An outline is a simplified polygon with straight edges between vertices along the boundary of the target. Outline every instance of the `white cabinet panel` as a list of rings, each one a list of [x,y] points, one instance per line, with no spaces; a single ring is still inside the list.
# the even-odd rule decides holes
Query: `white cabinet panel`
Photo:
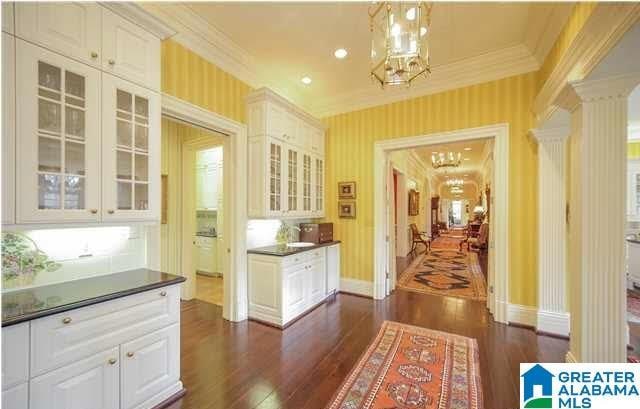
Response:
[[[95,69],[21,40],[17,40],[17,62],[16,69],[17,110],[16,131],[17,155],[20,159],[17,165],[17,189],[16,218],[18,223],[71,221],[78,222],[94,222],[99,220],[100,198],[99,162],[100,142],[100,72]]]
[[[36,43],[67,56],[97,67],[101,66],[101,7],[91,2],[21,2],[16,4],[16,32],[18,36]]]
[[[325,190],[325,176],[324,161],[323,157],[315,157],[313,160],[313,183],[314,185],[312,195],[313,193],[313,215],[316,217],[324,217],[325,202],[324,200]]]
[[[307,290],[306,290],[308,278],[307,274],[308,270],[308,265],[303,265],[285,273],[284,284],[284,292],[283,301],[284,305],[285,319],[288,320],[298,315],[303,312],[307,305]]]
[[[25,382],[10,389],[2,391],[1,407],[8,409],[28,409],[29,394],[28,393],[28,384],[29,383]]]
[[[10,1],[3,1],[1,5],[2,9],[2,31],[12,34],[14,34],[15,29],[14,20],[14,2]]]
[[[286,150],[286,158],[287,162],[286,171],[286,184],[285,188],[286,194],[286,205],[285,214],[288,216],[296,216],[302,214],[301,197],[301,182],[302,178],[301,171],[301,166],[302,156],[297,148],[290,146]]]
[[[174,352],[179,350],[179,323],[142,337],[121,346],[122,377],[120,382],[121,386],[121,409],[127,409],[132,408],[161,393],[168,387],[177,382],[179,378],[180,369],[179,354]]]
[[[97,353],[89,357],[31,380],[30,385],[30,409],[119,409],[119,378],[120,366],[118,348],[117,347]]]
[[[118,16],[107,9],[103,9],[103,27],[102,48],[104,56],[102,60],[102,65],[104,70],[155,90],[160,91],[160,41],[155,37],[140,27]]]
[[[2,390],[8,389],[28,381],[29,373],[28,363],[29,361],[29,323],[27,322],[2,328]]]
[[[327,281],[326,290],[327,294],[331,294],[339,291],[340,271],[340,245],[338,244],[326,247],[326,275]]]
[[[2,210],[2,224],[11,224],[15,223],[15,179],[16,175],[15,162],[16,149],[15,120],[15,41],[14,37],[6,33],[2,33],[2,136]],[[6,10],[12,10],[13,4],[9,4],[11,8],[5,8],[6,3],[2,3],[3,19],[3,28]]]
[[[309,265],[310,281],[310,288],[309,301],[312,306],[322,301],[326,296],[326,276],[325,257],[318,257],[313,263]]]
[[[103,74],[102,133],[102,199],[103,221],[160,220],[160,96],[155,92],[107,74]]]

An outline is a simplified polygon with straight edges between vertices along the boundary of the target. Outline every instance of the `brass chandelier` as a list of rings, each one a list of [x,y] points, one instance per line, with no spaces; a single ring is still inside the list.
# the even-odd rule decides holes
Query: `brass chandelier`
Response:
[[[436,154],[432,154],[431,158],[432,166],[435,169],[446,167],[458,167],[461,163],[461,153],[447,152],[448,153],[441,152]]]
[[[464,185],[464,180],[460,179],[449,179],[445,181],[446,186],[457,187],[455,186],[459,187]]]
[[[371,78],[382,86],[388,85],[410,85],[412,81],[420,76],[426,77],[430,72],[428,40],[430,27],[431,3],[413,1],[415,2],[375,2],[369,10],[371,37]]]

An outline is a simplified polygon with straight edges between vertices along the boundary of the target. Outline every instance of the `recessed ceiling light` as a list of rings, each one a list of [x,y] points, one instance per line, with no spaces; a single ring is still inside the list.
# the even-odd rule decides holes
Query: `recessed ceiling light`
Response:
[[[464,150],[466,151],[470,151],[473,149],[469,147],[465,147]]]
[[[406,19],[411,21],[415,19],[416,15],[416,9],[417,8],[413,7],[408,10],[407,11],[405,17],[406,15]]]
[[[434,152],[436,151],[430,153],[434,154],[438,154],[438,152]]]
[[[346,49],[340,48],[334,52],[335,57],[339,59],[343,59],[346,57],[348,53]]]
[[[301,81],[303,84],[307,85],[311,84],[312,81],[310,77],[306,76],[302,78]]]

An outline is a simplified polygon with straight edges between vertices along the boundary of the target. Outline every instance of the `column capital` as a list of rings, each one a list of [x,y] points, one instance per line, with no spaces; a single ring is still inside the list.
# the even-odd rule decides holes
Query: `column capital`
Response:
[[[578,98],[583,102],[589,102],[601,99],[616,98],[626,98],[637,85],[640,84],[640,72],[636,72],[627,74],[598,79],[590,80],[574,81],[569,83]]]
[[[539,144],[551,142],[564,142],[568,137],[570,133],[570,128],[567,126],[560,126],[560,127],[545,129],[538,129],[534,128],[529,130],[529,132],[537,142]]]

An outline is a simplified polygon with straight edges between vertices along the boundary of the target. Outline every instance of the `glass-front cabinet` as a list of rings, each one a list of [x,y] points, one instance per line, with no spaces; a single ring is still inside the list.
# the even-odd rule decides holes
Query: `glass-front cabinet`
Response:
[[[299,209],[299,162],[298,158],[299,154],[297,150],[288,148],[287,151],[288,162],[287,173],[287,208],[285,213],[292,215],[298,213]]]
[[[100,136],[100,73],[95,69],[18,39],[16,50],[17,66],[16,74],[17,96],[16,122],[17,142],[17,155],[20,159],[17,164],[17,223],[42,223],[66,221],[88,222],[100,220],[100,171],[99,166]]]
[[[314,204],[313,211],[315,216],[319,217],[324,216],[324,160],[321,158],[315,158],[314,160],[315,164],[314,169],[314,189],[313,193],[314,199]]]
[[[160,193],[159,188],[159,142],[157,118],[159,117],[159,96],[154,92],[107,74],[103,74],[102,134],[103,138],[102,160],[103,174],[103,195],[102,199],[103,217],[104,221],[123,220],[154,220],[159,218]]]
[[[303,154],[303,181],[302,198],[303,206],[302,210],[305,212],[310,212],[312,209],[312,160],[311,155],[307,154]]]
[[[268,213],[275,215],[280,215],[283,211],[283,172],[283,147],[281,143],[274,139],[269,139],[267,143],[268,148],[267,150],[268,172],[267,176],[268,194]]]

